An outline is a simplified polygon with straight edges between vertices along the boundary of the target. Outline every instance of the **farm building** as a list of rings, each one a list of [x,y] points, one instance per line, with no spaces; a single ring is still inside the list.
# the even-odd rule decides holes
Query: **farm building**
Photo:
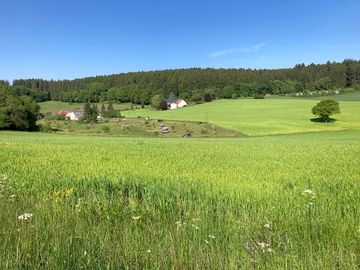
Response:
[[[64,110],[57,112],[57,114],[55,115],[66,117],[69,112],[70,111],[62,111]]]
[[[81,119],[80,118],[83,116],[83,112],[81,111],[71,111],[65,116],[69,119],[73,121],[77,121]]]
[[[175,109],[187,106],[187,102],[185,100],[181,99],[177,99],[173,98],[175,99],[167,99],[168,108],[171,109]]]
[[[59,116],[64,116],[64,117],[73,121],[78,121],[83,116],[83,112],[81,111],[60,111],[56,114]]]

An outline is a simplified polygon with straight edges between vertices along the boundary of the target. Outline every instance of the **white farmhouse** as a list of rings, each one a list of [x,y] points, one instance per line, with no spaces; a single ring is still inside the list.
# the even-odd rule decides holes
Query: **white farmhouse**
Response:
[[[83,116],[83,112],[79,111],[71,111],[66,114],[66,118],[67,118],[73,121],[77,121],[81,119],[80,118]]]
[[[185,100],[181,99],[168,99],[167,101],[169,110],[170,109],[174,109],[181,108],[187,106],[187,102]]]

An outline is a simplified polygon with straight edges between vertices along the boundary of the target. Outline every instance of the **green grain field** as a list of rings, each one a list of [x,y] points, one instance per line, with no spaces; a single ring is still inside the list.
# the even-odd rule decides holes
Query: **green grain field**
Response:
[[[250,138],[216,139],[173,139],[88,137],[34,133],[0,132],[0,243],[0,269],[357,269],[360,264],[360,131],[339,131]]]

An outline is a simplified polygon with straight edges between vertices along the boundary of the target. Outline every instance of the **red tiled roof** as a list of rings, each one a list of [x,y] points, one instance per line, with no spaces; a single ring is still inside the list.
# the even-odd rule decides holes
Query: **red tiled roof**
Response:
[[[182,99],[176,99],[176,104],[178,104],[182,101],[184,100]]]
[[[60,116],[61,115],[62,116],[66,116],[68,113],[68,111],[60,111],[56,114]]]

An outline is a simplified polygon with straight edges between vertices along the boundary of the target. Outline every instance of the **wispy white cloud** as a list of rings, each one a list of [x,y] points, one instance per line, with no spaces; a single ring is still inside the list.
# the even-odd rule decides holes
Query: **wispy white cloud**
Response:
[[[211,57],[212,58],[217,58],[222,57],[229,54],[236,53],[249,53],[257,51],[263,47],[267,45],[267,43],[259,43],[250,47],[246,47],[227,49],[221,50],[212,52],[207,55]]]
[[[224,56],[228,54],[233,53],[238,51],[238,49],[227,49],[223,50],[216,51],[209,53],[209,56],[213,58],[216,58]]]
[[[255,51],[256,51],[265,46],[266,45],[268,44],[266,43],[260,43],[255,45],[251,48]]]

